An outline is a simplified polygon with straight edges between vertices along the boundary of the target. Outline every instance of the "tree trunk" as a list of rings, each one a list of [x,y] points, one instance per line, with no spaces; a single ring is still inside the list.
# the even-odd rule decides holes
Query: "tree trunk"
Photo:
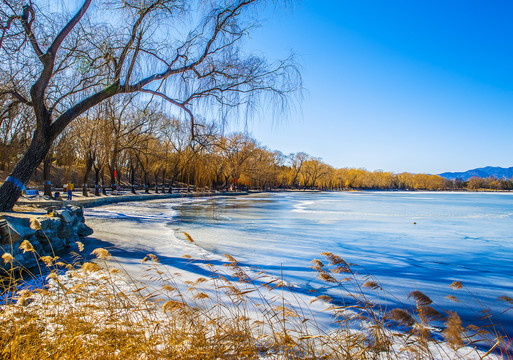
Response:
[[[130,176],[131,192],[134,194],[136,194],[135,187],[135,168],[132,161],[130,161]]]
[[[95,196],[100,196],[100,174],[101,168],[96,166],[97,165],[93,165],[94,170],[95,174]]]
[[[166,168],[163,169],[162,178],[162,193],[165,193],[166,179]]]
[[[86,156],[86,161],[85,172],[83,178],[83,183],[86,184],[88,183],[88,180],[90,172],[93,166],[94,160],[94,159],[89,152]]]
[[[154,172],[155,186],[155,193],[159,193],[158,184],[158,177],[159,171],[155,171],[157,172]]]
[[[44,195],[50,196],[51,197],[52,196],[51,187],[50,175],[52,158],[54,158],[51,155],[47,154],[44,159],[43,168],[43,177],[44,191]]]
[[[50,149],[52,141],[44,136],[41,131],[36,130],[31,143],[27,151],[10,175],[14,179],[16,179],[24,185],[27,183],[35,170],[42,162]],[[0,211],[11,211],[16,202],[22,193],[22,189],[10,181],[5,181],[3,185],[0,188]]]
[[[147,179],[147,172],[143,170],[143,172],[144,176],[143,174],[144,181],[145,193],[149,194],[149,185]]]

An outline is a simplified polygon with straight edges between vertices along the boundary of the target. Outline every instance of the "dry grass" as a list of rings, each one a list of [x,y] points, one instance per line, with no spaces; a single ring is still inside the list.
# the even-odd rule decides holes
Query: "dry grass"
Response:
[[[167,273],[156,255],[150,254],[142,260],[148,283],[133,282],[127,274],[112,265],[112,257],[106,249],[95,249],[96,262],[83,262],[78,254],[76,264],[65,264],[57,257],[41,257],[41,266],[48,271],[44,286],[32,289],[23,289],[19,270],[10,254],[1,256],[11,267],[10,277],[4,280],[3,296],[6,301],[0,313],[0,346],[3,358],[14,359],[274,359],[424,359],[491,358],[510,358],[504,350],[508,344],[500,335],[464,325],[457,314],[437,309],[428,296],[415,289],[409,296],[415,302],[410,306],[388,310],[385,305],[369,301],[364,290],[385,293],[380,284],[368,276],[359,276],[352,266],[336,255],[325,253],[327,264],[315,259],[312,265],[318,277],[341,291],[350,301],[346,304],[335,304],[330,296],[321,293],[315,298],[316,304],[324,302],[326,310],[332,315],[333,323],[328,331],[317,326],[314,312],[289,292],[283,281],[262,273],[252,276],[231,255],[225,255],[228,261],[221,269],[210,265],[211,277],[199,277],[194,281],[182,281],[179,275]],[[446,325],[443,335],[446,342],[434,339],[432,321],[442,318]],[[474,341],[477,335],[486,341],[495,353],[476,350]],[[30,243],[22,243],[23,249],[37,255]],[[507,306],[511,306],[511,298],[505,296],[500,299]],[[464,288],[459,282],[455,289]]]

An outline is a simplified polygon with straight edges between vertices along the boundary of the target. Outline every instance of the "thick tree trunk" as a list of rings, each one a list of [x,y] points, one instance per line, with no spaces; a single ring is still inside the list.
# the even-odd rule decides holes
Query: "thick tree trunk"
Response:
[[[43,166],[43,182],[45,183],[50,180],[51,166],[52,161],[52,157],[51,155],[47,155],[46,157],[45,155]]]
[[[51,188],[50,174],[51,170],[52,156],[47,154],[44,159],[43,168],[43,177],[44,191],[44,195],[52,197]]]
[[[42,162],[50,149],[52,141],[44,136],[40,131],[36,131],[29,147],[23,158],[19,162],[10,175],[11,178],[15,179],[24,185],[27,183],[35,170]],[[5,181],[3,185],[0,188],[0,211],[11,211],[16,202],[22,193],[22,189],[10,181]]]

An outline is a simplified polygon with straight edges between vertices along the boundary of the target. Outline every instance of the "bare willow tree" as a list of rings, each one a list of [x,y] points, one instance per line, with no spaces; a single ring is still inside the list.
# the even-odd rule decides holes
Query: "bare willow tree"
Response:
[[[28,107],[35,117],[35,125],[30,146],[0,189],[0,211],[11,210],[33,172],[45,157],[53,142],[74,119],[105,100],[119,94],[144,93],[146,97],[161,98],[189,119],[194,131],[194,117],[200,111],[207,111],[209,115],[230,116],[230,109],[247,109],[256,107],[259,101],[270,99],[283,107],[289,95],[300,87],[300,77],[291,58],[275,63],[269,63],[261,57],[245,54],[240,46],[244,38],[256,24],[254,16],[256,10],[263,5],[264,0],[102,0],[94,1],[3,0],[0,7],[0,77],[3,82],[0,93],[3,105]]]

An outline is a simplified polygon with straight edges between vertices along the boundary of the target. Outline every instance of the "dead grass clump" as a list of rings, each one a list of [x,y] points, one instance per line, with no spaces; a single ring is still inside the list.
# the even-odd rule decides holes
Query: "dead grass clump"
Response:
[[[111,258],[111,255],[108,250],[107,250],[103,248],[98,248],[94,250],[93,249],[92,255],[96,255],[97,258],[103,260]]]
[[[330,266],[326,266],[319,260],[314,260],[313,267],[319,278],[328,285],[329,293],[317,296],[309,305],[282,279],[241,267],[233,256],[225,255],[229,262],[223,267],[208,266],[212,276],[186,280],[167,271],[151,253],[143,261],[148,283],[135,282],[119,268],[112,266],[112,255],[105,249],[95,249],[95,262],[65,264],[56,257],[40,258],[41,262],[49,271],[45,285],[38,289],[17,288],[22,282],[15,280],[13,267],[11,281],[4,282],[3,295],[5,302],[0,313],[0,347],[3,358],[18,359],[60,358],[67,359],[263,359],[375,359],[432,358],[459,359],[472,352],[479,354],[457,314],[450,312],[443,334],[449,347],[431,338],[430,331],[436,328],[429,322],[441,319],[442,315],[428,296],[417,290],[409,294],[416,302],[410,309],[398,308],[388,311],[386,305],[370,300],[366,291],[382,296],[385,292],[377,280],[361,275],[342,259],[330,253],[325,253]],[[326,328],[317,323],[317,311],[328,312],[334,321]],[[502,338],[495,337],[491,350],[503,348]],[[335,299],[337,289],[344,294],[343,301]],[[7,264],[15,262],[5,253],[2,257]],[[394,326],[393,322],[404,325],[406,329]],[[509,303],[510,298],[503,297],[502,301]]]

